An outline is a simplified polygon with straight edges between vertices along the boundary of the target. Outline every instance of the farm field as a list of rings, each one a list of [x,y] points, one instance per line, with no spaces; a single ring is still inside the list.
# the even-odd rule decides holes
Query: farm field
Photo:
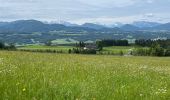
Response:
[[[26,46],[18,48],[21,49],[58,49],[56,50],[61,49],[65,50],[66,49],[67,50],[73,47],[71,46],[48,46],[36,45],[32,45],[30,46]]]
[[[53,44],[63,45],[67,45],[65,44],[70,45],[72,44],[73,45],[79,42],[79,41],[76,40],[71,38],[64,38],[62,39],[57,39],[52,41]],[[62,34],[60,35],[67,36],[81,36],[86,34]],[[85,41],[85,43],[94,43],[94,41],[88,40],[89,41]]]
[[[24,49],[25,50],[61,50],[65,52],[68,52],[68,50],[74,48],[73,46],[47,46],[37,45],[34,45],[30,46],[26,46],[17,48],[20,50]],[[108,54],[108,51],[110,53],[119,54],[121,50],[124,54],[127,54],[129,51],[130,50],[134,49],[136,47],[132,46],[112,46],[110,47],[104,47],[102,51],[100,51],[104,54]]]
[[[0,51],[0,99],[3,100],[170,100],[170,57],[132,57],[100,55],[86,55],[64,54],[35,53],[13,51]]]
[[[108,52],[117,54],[120,53],[121,50],[124,54],[129,52],[129,50],[131,50],[135,48],[136,47],[130,46],[112,46],[110,47],[104,47],[102,51],[103,53],[107,53]]]
[[[74,48],[71,46],[50,46],[36,45],[32,45],[30,46],[26,46],[17,48],[17,49],[22,50],[58,50],[58,51],[62,50],[64,52],[68,52],[68,50]]]
[[[66,39],[61,39],[53,40],[52,43],[57,44],[74,44],[78,42],[79,41],[69,38],[64,38]]]

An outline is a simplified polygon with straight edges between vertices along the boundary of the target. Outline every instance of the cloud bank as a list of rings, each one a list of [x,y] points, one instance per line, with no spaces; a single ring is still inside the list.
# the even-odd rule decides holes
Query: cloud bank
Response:
[[[56,21],[63,20],[72,22],[80,24],[86,22],[94,22],[106,24],[110,24],[116,22],[122,22],[126,23],[138,20],[156,21],[159,22],[170,22],[170,15],[168,10],[170,9],[170,0],[0,0],[1,3],[0,8],[0,21],[9,21],[21,19],[35,19],[45,21]]]

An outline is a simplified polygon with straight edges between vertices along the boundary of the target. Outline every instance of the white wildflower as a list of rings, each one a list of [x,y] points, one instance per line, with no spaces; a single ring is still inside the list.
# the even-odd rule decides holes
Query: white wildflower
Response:
[[[167,91],[166,87],[159,89],[154,93],[157,94],[166,94],[167,92]]]
[[[140,94],[141,98],[143,95],[144,94]]]

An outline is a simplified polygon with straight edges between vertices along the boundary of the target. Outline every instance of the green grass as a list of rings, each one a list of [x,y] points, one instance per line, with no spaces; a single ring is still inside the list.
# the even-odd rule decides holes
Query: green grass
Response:
[[[102,52],[104,53],[108,53],[108,52],[116,54],[119,54],[121,50],[124,54],[125,54],[129,52],[130,49],[134,49],[134,47],[132,46],[113,46],[109,47],[104,47]]]
[[[74,48],[71,46],[50,46],[36,45],[32,45],[30,46],[26,46],[17,48],[17,49],[22,50],[22,49],[27,50],[55,50],[59,51],[62,50],[64,52],[68,52],[68,50]]]
[[[61,44],[59,45],[64,44],[75,44],[79,42],[79,41],[69,38],[65,38],[63,39],[57,39],[52,41],[53,44]]]
[[[63,39],[57,39],[52,41],[53,44],[65,45],[68,44],[75,44],[80,42],[74,39],[69,38],[65,38]],[[84,42],[86,43],[93,43],[95,41],[88,40],[86,41]],[[69,34],[72,35],[76,35],[74,34]],[[81,35],[82,35],[82,34],[81,33]]]
[[[32,45],[28,46],[20,47],[17,49],[22,50],[22,49],[27,50],[55,50],[60,51],[61,50],[66,53],[68,53],[69,48],[70,49],[72,49],[75,47],[71,46],[50,46],[36,45]],[[108,54],[109,53],[110,54],[119,55],[121,51],[125,54],[125,55],[129,53],[130,50],[134,50],[136,48],[142,48],[144,47],[140,47],[128,46],[113,46],[109,47],[103,47],[103,50],[99,52],[101,53],[102,51],[102,54]]]
[[[61,54],[32,53],[24,52],[14,52],[0,51],[0,96],[1,100],[170,100],[170,58],[158,57],[129,57],[109,56],[99,55],[101,56],[89,55],[83,55]]]

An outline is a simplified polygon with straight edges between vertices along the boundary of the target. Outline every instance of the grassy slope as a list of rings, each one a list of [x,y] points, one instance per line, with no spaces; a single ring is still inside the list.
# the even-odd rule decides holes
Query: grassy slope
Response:
[[[166,100],[170,99],[170,62],[169,64],[170,58],[144,57],[126,57],[104,56],[82,55],[56,54],[35,53],[17,52],[12,52],[0,51],[0,96],[1,100],[5,99],[12,100],[53,100],[76,100],[74,99],[81,100],[139,100]]]

